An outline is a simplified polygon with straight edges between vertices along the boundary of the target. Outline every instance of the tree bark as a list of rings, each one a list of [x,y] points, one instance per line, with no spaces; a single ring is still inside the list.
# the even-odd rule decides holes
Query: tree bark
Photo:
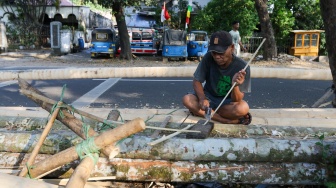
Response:
[[[313,163],[297,162],[299,163],[281,162],[274,163],[270,162],[244,162],[196,161],[183,161],[161,160],[139,159],[116,158],[112,161],[108,161],[100,157],[95,169],[91,172],[91,177],[102,177],[115,176],[115,180],[130,181],[143,181],[148,182],[153,181],[176,182],[220,182],[224,183],[233,182],[260,184],[262,183],[267,184],[305,184],[323,184],[323,180],[328,181],[332,181],[332,177],[327,175],[335,171],[317,161]],[[61,178],[69,178],[72,172],[65,171],[68,169],[60,168],[58,174],[63,174]],[[50,178],[60,178],[57,176],[47,176]]]
[[[326,44],[328,55],[329,60],[329,64],[331,71],[333,79],[333,87],[335,95],[335,97],[333,101],[333,105],[336,109],[336,88],[335,90],[336,82],[336,47],[335,43],[336,39],[336,11],[336,1],[334,0],[321,0],[320,3],[322,17],[324,24],[325,31],[326,37]]]
[[[271,60],[272,57],[276,57],[277,55],[277,50],[276,43],[274,35],[274,31],[272,25],[268,11],[267,5],[267,1],[269,0],[255,0],[255,6],[258,13],[260,23],[261,27],[261,31],[264,38],[266,38],[266,39],[263,50],[263,58],[266,60]]]
[[[125,18],[124,10],[121,2],[114,2],[112,6],[112,8],[118,27],[118,32],[120,44],[121,51],[120,56],[121,59],[124,59],[131,60],[132,58],[131,48],[129,38],[127,27],[126,23]]]

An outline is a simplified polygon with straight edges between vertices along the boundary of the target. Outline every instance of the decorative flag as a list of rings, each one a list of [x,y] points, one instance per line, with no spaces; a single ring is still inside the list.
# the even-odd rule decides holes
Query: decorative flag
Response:
[[[170,15],[169,15],[168,11],[165,6],[165,1],[164,4],[162,8],[161,15],[161,22],[165,22],[163,21],[168,20],[170,19]]]
[[[186,23],[185,28],[187,29],[190,22],[190,14],[192,10],[192,0],[189,0],[188,7],[187,8]]]

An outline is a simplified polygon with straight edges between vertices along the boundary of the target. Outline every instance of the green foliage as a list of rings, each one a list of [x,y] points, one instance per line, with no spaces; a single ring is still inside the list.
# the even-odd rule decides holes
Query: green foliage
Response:
[[[319,0],[269,0],[268,3],[269,7],[273,7],[273,9],[270,8],[271,11],[270,16],[271,20],[278,46],[285,45],[290,38],[290,31],[295,30],[308,30],[323,29],[323,23],[320,10],[319,4]],[[325,42],[321,37],[321,54],[325,54]]]
[[[323,22],[322,18],[319,4],[319,0],[288,0],[286,7],[292,11],[295,18],[295,24],[292,29],[304,30],[317,29],[323,29]]]
[[[294,25],[295,19],[293,15],[292,14],[291,10],[285,7],[287,1],[283,0],[274,0],[269,2],[269,6],[273,5],[274,7],[270,16],[272,23],[273,28],[275,35],[276,38],[280,39],[285,40],[289,38],[290,31],[291,31]],[[277,41],[277,44],[281,44],[281,41]]]
[[[336,188],[336,182],[328,182],[324,184],[327,188]]]
[[[152,5],[158,2],[154,0],[142,0],[144,1],[136,0],[107,0],[109,1],[103,0],[73,0],[73,2],[77,5],[85,5],[90,7],[91,8],[96,8],[102,10],[110,9],[115,3],[120,3],[122,7],[126,7],[131,6],[139,7],[141,3],[141,2],[147,5]]]
[[[240,30],[241,36],[251,36],[253,32],[256,28],[258,22],[258,18],[257,13],[255,9],[253,0],[224,0],[226,1],[218,0],[211,0],[208,4],[196,17],[196,18],[192,20],[191,24],[193,29],[205,30],[211,33],[219,30],[223,30],[230,31],[232,28],[232,22],[236,20],[240,22]]]

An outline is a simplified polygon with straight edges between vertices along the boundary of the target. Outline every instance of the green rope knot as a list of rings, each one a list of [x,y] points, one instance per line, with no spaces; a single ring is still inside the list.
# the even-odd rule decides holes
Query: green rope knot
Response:
[[[66,87],[66,84],[64,84],[62,90],[60,98],[60,100],[53,105],[51,109],[50,115],[54,112],[56,108],[67,107],[64,105],[58,105],[58,102],[63,102],[63,98]],[[64,115],[62,111],[59,111],[59,114],[62,119],[64,118]]]
[[[76,146],[76,151],[80,159],[81,160],[87,157],[90,157],[94,162],[94,164],[96,164],[99,158],[99,152],[100,148],[96,146],[95,142],[94,141],[94,137],[90,137],[89,134],[89,132],[90,126],[86,124],[83,121],[82,127],[82,131],[85,136],[86,139]]]
[[[30,170],[34,168],[34,166],[29,166],[28,161],[26,164],[27,172],[28,170],[26,177],[32,179],[34,179],[31,177],[31,173]]]
[[[95,142],[94,141],[94,137],[90,137],[83,141],[79,144],[76,147],[76,151],[80,159],[81,160],[87,157],[90,157],[94,162],[94,164],[96,164],[99,158],[99,152],[100,148],[96,146]]]

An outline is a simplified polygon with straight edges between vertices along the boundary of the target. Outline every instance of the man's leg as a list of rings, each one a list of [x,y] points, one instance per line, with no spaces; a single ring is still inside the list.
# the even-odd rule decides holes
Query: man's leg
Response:
[[[239,122],[239,118],[245,117],[248,112],[249,112],[249,108],[248,104],[244,101],[240,102],[232,102],[228,104],[223,105],[217,112],[215,115],[213,109],[212,112],[213,116],[212,119],[219,122],[227,124],[238,124]],[[201,110],[199,104],[198,98],[193,94],[188,94],[183,97],[183,102],[184,106],[188,109],[195,115],[202,117],[204,117],[205,113],[205,111]]]
[[[202,110],[201,109],[199,105],[199,101],[197,97],[193,94],[188,94],[183,97],[183,103],[186,108],[190,110],[190,112],[191,112],[195,115],[199,116],[204,117],[204,111]]]
[[[239,119],[244,117],[248,114],[249,110],[249,107],[246,101],[243,101],[239,102],[232,102],[229,104],[224,105],[221,107],[219,109],[216,114],[215,113],[212,119],[219,122],[227,124],[237,124],[239,123]]]

